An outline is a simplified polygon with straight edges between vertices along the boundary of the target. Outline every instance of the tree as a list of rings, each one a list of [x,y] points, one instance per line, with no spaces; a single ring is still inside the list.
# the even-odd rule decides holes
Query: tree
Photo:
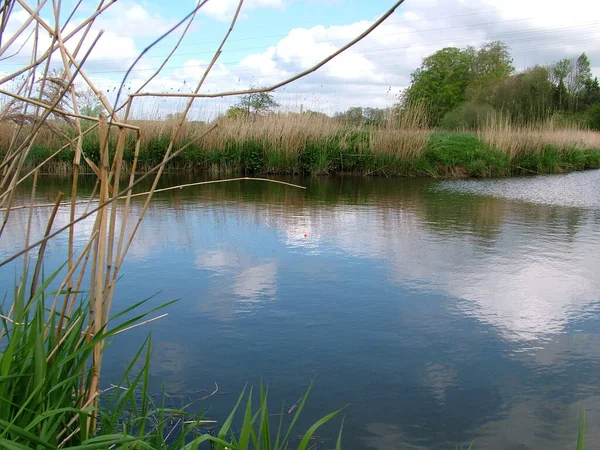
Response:
[[[471,71],[474,55],[472,49],[463,50],[455,47],[447,47],[424,59],[420,67],[411,76],[411,84],[404,96],[404,103],[411,104],[423,100],[427,101],[430,105],[430,125],[437,125],[443,116],[466,100],[466,90],[471,80]]]
[[[275,100],[273,95],[268,92],[263,92],[259,93],[253,93],[242,96],[239,101],[234,107],[235,108],[246,110],[246,116],[260,115],[264,115],[270,112],[274,109],[280,106]]]
[[[591,129],[598,131],[600,131],[600,104],[594,104],[596,105],[592,105],[588,111],[588,124]]]
[[[597,77],[595,78],[591,78],[586,81],[583,92],[582,91],[580,102],[582,109],[587,109],[592,105],[600,103],[600,85]]]
[[[336,113],[334,117],[342,122],[346,124],[353,125],[361,125],[364,123],[363,108],[361,107],[351,107],[344,112],[340,112]]]
[[[495,41],[481,45],[479,50],[473,53],[473,59],[471,67],[471,80],[468,89],[468,97],[470,101],[480,103],[489,103],[494,94],[495,89],[505,80],[509,78],[514,71],[513,60],[508,46],[500,41]]]
[[[247,117],[248,114],[247,109],[239,106],[231,106],[231,107],[227,109],[225,116],[228,118],[236,119],[241,118]]]
[[[542,120],[552,114],[554,107],[554,102],[555,88],[550,79],[549,68],[541,66],[536,66],[517,74],[513,75],[498,85],[494,92],[490,102],[497,110],[508,112],[512,119],[521,123],[532,122]]]
[[[363,109],[363,118],[364,122],[368,125],[380,125],[384,123],[388,118],[390,113],[389,109],[367,107]]]
[[[587,84],[592,79],[591,64],[586,54],[582,53],[578,58],[565,58],[555,63],[551,67],[551,78],[555,86],[555,99],[557,108],[571,112],[581,111],[582,107],[580,101]]]
[[[91,117],[98,117],[103,111],[104,113],[104,108],[97,95],[89,88],[82,91],[77,92],[77,97],[79,104],[79,112],[83,115]]]

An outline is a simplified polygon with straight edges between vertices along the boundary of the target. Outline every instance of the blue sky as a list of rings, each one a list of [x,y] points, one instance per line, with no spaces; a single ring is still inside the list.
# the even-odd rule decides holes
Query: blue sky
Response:
[[[446,46],[477,46],[487,41],[502,40],[510,45],[517,70],[588,52],[597,75],[600,71],[600,3],[593,0],[571,0],[568,6],[556,0],[407,0],[379,29],[353,49],[337,58],[318,72],[277,92],[276,96],[283,109],[316,109],[330,114],[354,106],[389,107],[410,81],[410,74],[420,63],[422,58]],[[245,0],[241,16],[219,60],[203,88],[204,92],[217,92],[273,84],[311,66],[359,34],[392,5],[392,0]],[[91,37],[101,29],[105,32],[84,68],[96,85],[110,95],[134,60],[146,46],[192,10],[195,5],[193,0],[162,1],[156,0],[119,0],[96,21]],[[159,76],[144,90],[167,92],[190,91],[200,78],[227,28],[238,0],[210,0],[199,12],[178,51]],[[136,65],[128,80],[128,88],[135,90],[150,76],[171,49],[178,36],[177,32],[156,46]],[[0,63],[0,73],[6,73],[24,63],[29,58],[31,44],[24,33],[11,50],[21,49],[20,53]],[[144,99],[144,104],[138,103],[137,113],[152,117],[178,107],[181,102]],[[198,101],[193,113],[199,116],[210,116],[223,111],[233,100]],[[96,1],[84,0],[82,9],[75,14],[72,24],[79,22],[96,7]],[[26,15],[16,7],[7,32],[18,28]],[[45,8],[41,16],[53,25],[52,10]],[[66,12],[75,4],[75,0],[62,0]]]

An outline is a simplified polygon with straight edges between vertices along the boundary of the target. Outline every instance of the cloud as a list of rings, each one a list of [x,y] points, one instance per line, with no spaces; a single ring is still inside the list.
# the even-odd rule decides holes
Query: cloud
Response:
[[[165,32],[173,26],[177,21],[168,19],[159,13],[151,11],[148,3],[141,4],[134,1],[129,1],[120,1],[111,7],[97,19],[96,24],[100,28],[117,32],[121,36],[137,38],[148,37],[155,37]]]
[[[600,30],[593,18],[600,14],[600,3],[589,0],[572,0],[567,10],[556,1],[486,0],[475,4],[459,0],[426,0],[418,2],[407,2],[365,40],[333,60],[320,70],[278,91],[277,100],[287,109],[297,109],[301,105],[330,114],[354,106],[386,107],[393,104],[401,91],[409,85],[411,72],[419,66],[423,58],[446,46],[476,46],[491,40],[502,40],[510,46],[517,68],[521,69],[537,64],[546,64],[564,57],[577,55],[585,51],[591,59],[595,73],[600,74]],[[308,68],[335,51],[368,28],[377,17],[373,15],[362,20],[329,26],[295,27],[281,37],[269,37],[268,27],[258,27],[248,20],[252,30],[244,39],[232,39],[203,89],[206,93],[274,84]],[[149,39],[165,31],[172,23],[159,9],[157,4],[126,0],[117,2],[95,23],[92,35],[102,28],[106,31],[86,68],[93,78],[107,84],[117,84],[124,71]],[[184,50],[185,40],[181,51],[148,89],[166,91],[188,89],[191,82],[197,78],[211,57]],[[150,56],[144,59],[130,76],[132,86],[139,86],[160,63],[169,45],[156,47]],[[236,0],[212,0],[201,10],[204,16],[219,20],[229,20],[238,4]],[[290,19],[286,11],[289,0],[246,0],[243,11],[281,9],[282,24]],[[17,66],[29,58],[31,47],[24,34],[14,45],[14,49],[25,43],[21,55],[3,63],[2,71],[8,71],[13,63]],[[198,102],[214,115],[232,103],[231,99]],[[25,14],[17,9],[9,24],[8,36],[25,18]],[[188,37],[190,44],[203,39],[194,28]],[[268,45],[249,44],[249,40],[259,39],[263,44],[269,38]],[[330,8],[332,13],[343,4],[324,6]]]
[[[394,95],[410,84],[410,73],[419,66],[423,58],[446,46],[476,46],[492,40],[501,40],[510,45],[518,70],[537,64],[546,64],[561,58],[587,52],[593,63],[600,64],[600,33],[595,24],[590,22],[591,15],[581,15],[579,11],[591,9],[600,15],[600,4],[586,0],[574,0],[571,8],[563,14],[564,8],[554,8],[543,2],[536,0],[529,2],[487,0],[482,4],[467,4],[459,0],[444,2],[440,0],[431,0],[405,5],[362,42],[333,60],[316,73],[287,87],[283,95],[314,92],[317,87],[323,104],[328,103],[342,109],[355,105],[370,106],[387,106],[395,101]],[[269,85],[312,66],[358,35],[371,25],[371,19],[344,25],[292,29],[288,34],[263,52],[250,54],[243,58],[237,67],[230,67],[240,79],[250,84]]]
[[[239,4],[239,0],[219,0],[217,1],[211,1],[201,8],[201,12],[214,19],[222,21],[230,21]],[[243,6],[242,11],[247,11],[248,9],[267,8],[282,8],[284,5],[284,0],[247,0]]]

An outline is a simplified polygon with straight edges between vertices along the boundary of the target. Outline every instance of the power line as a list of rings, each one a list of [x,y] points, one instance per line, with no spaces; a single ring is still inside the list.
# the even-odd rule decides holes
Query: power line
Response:
[[[393,36],[426,33],[456,29],[470,28],[491,25],[496,25],[505,23],[520,22],[532,19],[531,16],[527,18],[522,18],[499,21],[470,24],[420,30],[412,30],[393,33],[380,33],[380,35],[387,36]],[[231,48],[228,51],[243,51],[260,50],[266,48],[263,46],[255,46],[253,47]],[[176,53],[177,56],[192,55],[213,55],[215,51],[204,51],[202,52],[198,52]],[[106,58],[102,61],[120,61],[135,60],[137,56],[133,57],[123,58]],[[339,39],[318,40],[317,43],[327,43],[344,42],[345,38],[337,38]],[[167,53],[162,55],[145,56],[145,59],[155,59],[167,57]],[[18,63],[8,63],[7,65],[21,65]],[[600,22],[591,22],[591,24],[597,24]],[[458,17],[456,16],[447,16],[450,17]],[[285,35],[283,36],[288,36],[289,33]]]
[[[600,22],[594,22],[593,24],[577,27],[562,27],[551,29],[545,29],[531,30],[519,32],[497,34],[489,37],[493,40],[512,36],[516,37],[528,36],[528,42],[547,39],[546,34],[558,31],[579,31],[597,27]],[[402,50],[406,49],[408,53],[414,53],[421,52],[421,49],[415,49],[414,44],[382,48],[378,47],[369,48],[361,50],[359,54],[368,55],[381,52],[388,52],[391,50]],[[87,74],[116,74],[126,72],[123,70],[112,70],[108,71],[88,71]],[[172,72],[177,69],[190,67],[185,65],[179,65],[177,66],[169,66],[162,72],[163,74]],[[448,39],[433,41],[419,42],[419,45],[430,45],[448,42]],[[473,37],[463,37],[450,40],[455,42],[466,41],[472,41]],[[576,37],[581,33],[562,33],[560,37]],[[221,61],[223,65],[239,63],[239,61]],[[154,69],[133,69],[132,72],[141,72],[150,71]],[[593,39],[592,41],[596,42],[600,39]],[[534,36],[538,34],[544,34],[541,36]]]

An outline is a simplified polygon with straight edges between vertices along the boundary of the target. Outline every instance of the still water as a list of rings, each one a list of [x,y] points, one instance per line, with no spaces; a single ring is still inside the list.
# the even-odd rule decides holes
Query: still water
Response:
[[[314,379],[314,387],[298,431],[326,413],[345,406],[344,445],[345,449],[452,449],[473,442],[478,449],[575,449],[581,404],[588,410],[587,441],[594,449],[600,435],[600,170],[566,175],[499,180],[438,181],[373,178],[287,178],[307,187],[306,191],[279,185],[245,182],[191,188],[158,194],[130,251],[117,292],[116,310],[154,294],[152,306],[176,298],[181,300],[167,309],[170,316],[122,337],[109,348],[104,368],[104,385],[115,381],[150,330],[153,340],[152,372],[154,387],[185,399],[202,396],[218,382],[219,394],[202,404],[208,417],[222,420],[246,382],[256,386],[262,378],[269,387],[273,410],[292,406]],[[4,257],[21,246],[25,213],[15,213],[14,223],[0,240],[0,254]],[[45,177],[38,188],[39,201],[52,201],[57,190],[70,191],[68,181]],[[66,247],[66,234],[49,245],[47,267],[60,262]],[[321,431],[319,448],[332,448],[341,419]],[[0,280],[8,292],[19,271],[13,266],[0,269]],[[166,177],[164,186],[194,181],[192,177]],[[36,213],[34,220],[43,231],[45,212]],[[84,222],[78,230],[83,237],[92,222]],[[57,219],[66,224],[67,211]]]

